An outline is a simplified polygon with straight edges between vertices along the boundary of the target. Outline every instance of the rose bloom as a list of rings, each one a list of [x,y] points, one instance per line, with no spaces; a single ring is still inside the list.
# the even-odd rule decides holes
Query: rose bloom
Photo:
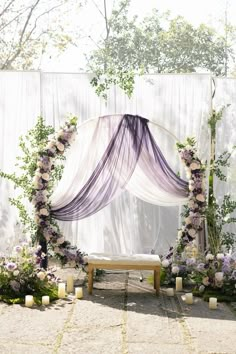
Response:
[[[186,217],[188,218],[185,218],[185,223],[187,224],[191,224],[192,221],[190,217]]]
[[[192,237],[194,238],[196,235],[196,231],[192,228],[188,230],[188,234]]]
[[[45,279],[46,275],[44,272],[40,271],[37,275],[38,278],[43,281]]]
[[[50,177],[48,173],[43,173],[42,176],[43,180],[48,181]]]
[[[190,168],[191,170],[195,170],[200,168],[200,165],[198,163],[194,162],[190,164]]]
[[[162,265],[165,269],[166,268],[168,267],[170,263],[168,259],[166,259],[162,261]]]
[[[57,243],[58,245],[63,244],[65,240],[64,237],[61,237],[57,239]]]
[[[209,261],[214,259],[214,255],[213,255],[209,253],[206,255],[206,261]]]
[[[209,284],[209,278],[208,277],[204,277],[202,281],[203,285],[208,286]]]
[[[41,215],[48,216],[49,214],[48,210],[45,208],[43,208],[39,210],[39,212]]]
[[[198,194],[196,197],[197,200],[201,202],[204,202],[205,200],[205,198],[203,194]]]
[[[179,272],[179,267],[177,266],[173,266],[172,269],[172,273],[174,274],[178,274]]]
[[[62,152],[64,151],[64,145],[62,143],[58,142],[57,141],[56,147],[57,145],[58,150]]]

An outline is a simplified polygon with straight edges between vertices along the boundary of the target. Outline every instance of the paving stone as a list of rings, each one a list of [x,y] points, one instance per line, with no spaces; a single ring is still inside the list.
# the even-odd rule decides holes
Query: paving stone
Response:
[[[220,303],[217,310],[209,310],[208,304],[199,298],[194,298],[194,305],[187,305],[181,300],[181,292],[173,297],[167,297],[163,290],[157,298],[153,287],[145,280],[149,273],[144,272],[144,282],[139,282],[140,272],[110,272],[94,282],[95,287],[92,296],[88,294],[86,285],[84,288],[84,298],[80,300],[60,300],[48,307],[36,307],[31,309],[18,305],[9,306],[0,302],[0,354],[76,354],[80,353],[93,354],[178,354],[235,354],[236,314],[232,307]],[[80,285],[84,283],[84,274],[78,274],[73,270],[75,278]],[[70,269],[60,269],[61,278],[66,279],[67,275],[71,273]]]

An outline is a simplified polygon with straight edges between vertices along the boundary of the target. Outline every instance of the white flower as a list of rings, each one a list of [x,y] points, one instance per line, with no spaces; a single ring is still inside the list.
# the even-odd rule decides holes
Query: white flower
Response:
[[[58,150],[62,152],[64,151],[64,145],[62,143],[58,142],[56,144]]]
[[[172,273],[174,274],[178,274],[179,272],[179,267],[177,266],[173,266],[172,269]]]
[[[40,215],[48,216],[49,214],[48,210],[45,208],[43,208],[39,210]]]
[[[46,276],[46,274],[44,272],[40,271],[37,275],[37,276],[40,280],[44,280]]]
[[[186,225],[191,224],[191,222],[192,222],[190,217],[186,217],[188,218],[185,218],[185,223],[188,224]]]
[[[203,194],[198,194],[196,197],[197,200],[203,202],[205,201],[205,198]]]
[[[189,180],[189,185],[194,185],[194,180]]]
[[[45,181],[48,181],[50,177],[48,173],[44,173],[43,172],[42,177]]]
[[[42,167],[43,165],[42,161],[38,161],[37,164],[38,167]]]
[[[46,149],[50,149],[54,147],[56,143],[53,139],[52,141],[48,142],[47,147],[46,145]]]
[[[193,191],[194,190],[194,186],[192,185],[190,185],[189,188],[190,191]]]
[[[224,281],[223,280],[224,273],[222,272],[217,272],[216,271],[215,276],[216,281],[220,282]]]
[[[14,270],[13,273],[14,276],[18,276],[19,274],[19,270]]]
[[[164,259],[162,262],[162,266],[165,268],[167,268],[168,267],[170,263],[168,259]]]
[[[182,237],[183,233],[182,229],[181,231],[180,229],[178,232],[178,239],[180,239]]]
[[[186,176],[189,180],[192,176],[190,172],[186,172]]]
[[[214,255],[213,255],[209,253],[206,255],[206,261],[209,261],[214,259]]]
[[[216,256],[217,260],[223,260],[224,258],[224,254],[222,253],[218,253]]]
[[[204,277],[202,281],[203,285],[208,286],[209,284],[209,278],[208,277]]]
[[[192,237],[195,237],[196,236],[196,232],[195,229],[192,228],[188,230],[188,234]]]
[[[63,244],[65,240],[64,237],[61,237],[57,239],[57,243],[58,245]]]
[[[61,128],[57,133],[57,137],[59,137],[63,136],[64,132],[63,128],[62,130]]]
[[[200,168],[200,167],[199,163],[194,162],[190,164],[190,169],[192,170],[196,170]]]
[[[190,200],[188,203],[189,208],[193,208],[195,204],[193,200]]]
[[[35,223],[38,224],[39,224],[41,219],[40,219],[38,215],[35,215],[34,218]]]

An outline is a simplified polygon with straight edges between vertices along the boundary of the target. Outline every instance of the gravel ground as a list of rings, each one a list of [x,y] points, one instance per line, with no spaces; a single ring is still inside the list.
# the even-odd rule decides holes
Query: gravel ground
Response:
[[[217,310],[209,310],[207,303],[198,298],[194,299],[194,305],[185,305],[180,296],[184,294],[179,293],[173,297],[167,297],[162,288],[160,296],[156,297],[151,285],[146,281],[146,276],[150,273],[144,272],[144,282],[139,281],[140,272],[107,272],[94,283],[93,295],[88,295],[84,275],[74,270],[68,269],[58,270],[58,274],[65,279],[68,273],[74,273],[78,285],[84,285],[84,296],[82,300],[76,300],[71,296],[66,300],[59,300],[49,306],[28,308],[20,305],[7,305],[0,302],[0,353],[5,354],[70,354],[74,353],[99,354],[178,354],[204,353],[225,354],[236,353],[236,311],[230,306],[220,303]]]

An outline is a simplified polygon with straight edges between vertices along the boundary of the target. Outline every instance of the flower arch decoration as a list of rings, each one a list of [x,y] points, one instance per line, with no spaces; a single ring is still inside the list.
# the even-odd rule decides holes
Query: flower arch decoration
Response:
[[[49,191],[48,191],[51,180],[50,175],[54,167],[55,160],[58,154],[63,155],[72,142],[77,130],[77,118],[73,117],[64,124],[53,138],[49,140],[44,149],[40,151],[37,161],[37,168],[33,179],[32,202],[34,206],[35,221],[37,226],[37,240],[45,239],[63,264],[74,262],[75,266],[83,266],[87,262],[85,254],[65,240],[56,221],[51,215],[50,211],[51,207]],[[189,198],[188,205],[185,206],[184,213],[185,218],[182,227],[178,232],[178,241],[176,247],[171,247],[166,257],[167,259],[172,257],[176,251],[179,255],[188,243],[193,241],[197,236],[202,227],[206,203],[205,196],[204,180],[205,176],[205,165],[198,159],[195,139],[189,137],[185,143],[177,143],[177,148],[181,159],[185,166],[186,174],[189,181]]]
[[[203,228],[203,223],[205,219],[206,198],[205,185],[205,176],[206,164],[200,160],[197,154],[196,142],[194,138],[187,138],[186,142],[182,143],[177,143],[177,147],[181,160],[185,167],[186,175],[189,181],[189,189],[188,204],[184,206],[184,210],[183,214],[184,218],[182,228],[178,232],[178,237],[176,247],[171,247],[165,258],[169,259],[176,254],[180,255],[184,250],[187,245],[195,240]]]
[[[36,235],[37,233],[37,240],[45,239],[48,243],[50,247],[63,264],[72,263],[78,267],[87,264],[85,254],[76,247],[71,245],[71,243],[65,240],[55,219],[51,217],[50,212],[51,207],[50,200],[49,187],[51,180],[50,176],[52,171],[54,168],[55,159],[58,154],[63,155],[70,145],[73,140],[77,130],[77,118],[74,117],[65,122],[64,126],[60,128],[57,134],[50,139],[44,149],[40,151],[37,161],[37,168],[33,179],[32,202],[34,206],[34,217],[37,228]]]

